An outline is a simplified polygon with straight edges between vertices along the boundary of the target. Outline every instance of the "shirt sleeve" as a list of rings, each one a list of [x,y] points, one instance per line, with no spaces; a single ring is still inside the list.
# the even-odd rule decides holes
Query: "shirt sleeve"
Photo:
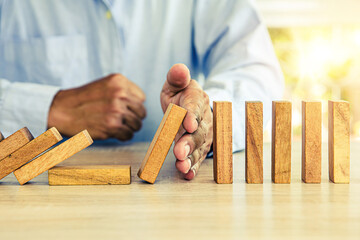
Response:
[[[198,64],[205,76],[204,90],[209,95],[211,107],[214,101],[228,101],[232,102],[233,114],[233,150],[238,151],[244,149],[245,145],[245,101],[262,101],[264,105],[264,127],[270,119],[271,113],[271,101],[282,97],[284,86],[283,76],[278,62],[273,49],[271,41],[266,28],[253,6],[249,2],[236,0],[220,1],[205,0],[197,2],[194,15],[194,46],[197,57]]]
[[[23,127],[27,126],[34,136],[35,137],[44,132],[47,128],[48,111],[55,95],[60,89],[57,87],[39,84],[14,82],[4,79],[0,79],[0,128],[4,135],[7,136]]]

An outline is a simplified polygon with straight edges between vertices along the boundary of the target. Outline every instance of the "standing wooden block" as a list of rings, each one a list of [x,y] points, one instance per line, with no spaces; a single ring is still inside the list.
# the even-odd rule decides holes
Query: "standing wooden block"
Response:
[[[178,131],[187,112],[186,110],[178,106],[170,103],[167,109],[154,137],[150,145],[140,168],[138,172],[138,176],[142,179],[150,183],[154,183],[157,177],[166,157]]]
[[[0,143],[4,138],[1,132],[0,133]]]
[[[131,169],[130,165],[94,165],[90,166],[56,166],[48,170],[48,175],[49,185],[122,185],[131,183]]]
[[[0,142],[0,160],[1,160],[14,152],[29,142],[34,138],[28,129],[29,128],[24,127],[11,135]]]
[[[246,137],[245,146],[245,174],[247,183],[263,183],[263,106],[262,102],[246,102],[245,114],[246,116],[245,123],[246,127],[245,132]]]
[[[63,139],[60,134],[56,128],[51,128],[36,138],[17,150],[12,154],[6,157],[0,161],[0,180],[6,176],[28,162],[61,140]]]
[[[306,183],[321,183],[321,157],[322,133],[321,129],[322,125],[322,113],[321,102],[302,101],[302,180]]]
[[[272,106],[272,181],[275,183],[291,183],[291,144],[292,128],[291,123],[292,109],[291,102],[285,101],[273,101]]]
[[[344,101],[329,101],[328,104],[329,119],[328,117],[329,129],[328,139],[329,149],[329,177],[332,182],[337,183],[350,183],[350,107],[348,102]]]
[[[213,145],[213,157],[214,179],[216,183],[221,184],[231,184],[233,181],[233,167],[232,144],[232,103],[230,102],[214,101],[213,106]]]
[[[14,175],[15,175],[19,183],[22,185],[44,172],[53,167],[57,164],[63,161],[80,151],[84,149],[93,143],[93,141],[88,132],[84,130],[58,146],[43,154],[29,163],[14,171]]]

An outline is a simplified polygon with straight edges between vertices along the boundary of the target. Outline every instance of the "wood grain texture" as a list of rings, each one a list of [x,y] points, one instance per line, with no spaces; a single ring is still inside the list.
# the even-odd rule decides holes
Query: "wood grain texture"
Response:
[[[131,165],[89,165],[85,166],[56,166],[48,170],[48,179],[49,185],[123,185],[131,183]]]
[[[329,159],[329,177],[332,182],[337,183],[350,183],[350,106],[348,102],[344,101],[328,101],[328,108],[329,116],[328,120],[329,132],[328,137]]]
[[[184,240],[184,234],[198,240],[254,239],[263,240],[309,240],[358,240],[360,235],[360,161],[356,161],[360,154],[360,140],[354,138],[351,142],[351,184],[334,184],[328,180],[328,174],[322,174],[322,184],[306,184],[301,181],[301,141],[294,139],[293,143],[292,176],[292,184],[271,184],[271,143],[266,141],[264,136],[264,184],[245,184],[245,170],[245,151],[234,153],[234,184],[216,185],[213,180],[213,163],[211,158],[204,160],[196,177],[190,181],[184,180],[182,175],[174,166],[175,158],[173,154],[168,154],[155,185],[145,183],[136,176],[137,171],[132,171],[132,181],[130,185],[49,186],[47,172],[39,176],[27,186],[20,186],[12,173],[0,183],[0,225],[1,239],[15,239],[24,240],[39,235],[38,240],[46,239],[61,240],[65,238],[78,240],[121,239],[143,239],[146,232],[146,239]],[[121,146],[92,146],[59,164],[64,166],[79,165],[114,164],[131,165],[133,169],[138,169],[151,142],[126,144]],[[327,144],[323,144],[322,159],[327,159]],[[328,172],[328,164],[322,164],[322,172]]]
[[[321,183],[321,159],[322,137],[322,111],[321,102],[307,101],[302,101],[302,180],[306,183]]]
[[[232,103],[223,101],[214,101],[213,106],[213,137],[214,135],[213,144],[213,159],[214,179],[216,183],[221,184],[233,184],[233,166],[232,143]]]
[[[63,139],[57,129],[53,127],[45,132],[16,151],[12,154],[11,154],[0,161],[0,180],[6,176],[31,160],[48,149],[49,148]]]
[[[0,133],[0,143],[4,138],[1,132]]]
[[[245,104],[245,117],[246,115],[245,124],[245,133],[246,137],[245,146],[245,177],[247,183],[263,183],[263,103],[258,101],[254,102],[247,101]]]
[[[84,130],[58,146],[43,154],[29,163],[14,171],[14,174],[20,184],[22,185],[61,162],[84,149],[93,143],[93,141],[87,130]]]
[[[11,135],[0,142],[0,160],[1,160],[14,152],[29,142],[34,138],[28,129],[29,128],[24,127]]]
[[[291,123],[292,113],[292,109],[291,102],[285,101],[273,101],[272,106],[272,181],[275,183],[291,183],[291,145],[292,127]]]
[[[187,112],[185,109],[173,104],[169,104],[167,109],[154,137],[149,147],[138,173],[139,178],[150,183],[154,183],[158,175],[166,157],[177,133],[184,119]]]

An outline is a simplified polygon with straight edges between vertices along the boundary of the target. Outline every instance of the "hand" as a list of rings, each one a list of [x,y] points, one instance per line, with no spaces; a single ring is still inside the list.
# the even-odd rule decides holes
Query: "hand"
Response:
[[[182,64],[176,64],[169,70],[166,81],[161,92],[161,105],[164,113],[170,103],[176,104],[188,110],[182,126],[177,134],[175,139],[174,154],[176,158],[176,166],[179,171],[185,174],[184,177],[189,180],[193,179],[198,171],[200,166],[210,149],[213,138],[213,131],[212,112],[209,103],[209,99],[207,95],[198,84],[195,80],[191,80],[188,68]]]
[[[142,125],[142,120],[146,115],[146,111],[143,103],[145,100],[145,95],[139,87],[120,74],[113,74],[78,88],[59,91],[55,96],[49,111],[48,120],[48,127],[56,127],[63,134],[70,137],[86,128],[94,139],[99,139],[116,138],[120,140],[128,140],[132,138],[134,133],[140,129]]]

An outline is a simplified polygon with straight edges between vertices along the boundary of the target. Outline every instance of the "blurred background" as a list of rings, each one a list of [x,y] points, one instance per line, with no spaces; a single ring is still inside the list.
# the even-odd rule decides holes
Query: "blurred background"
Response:
[[[349,101],[351,109],[351,130],[352,138],[360,139],[360,0],[257,0],[256,4],[267,26],[285,77],[286,89],[284,98],[293,101],[293,115],[294,139],[301,139],[301,100],[322,100],[323,114],[323,140],[327,142],[327,100],[336,100],[340,99]],[[270,139],[269,130],[264,139]]]

